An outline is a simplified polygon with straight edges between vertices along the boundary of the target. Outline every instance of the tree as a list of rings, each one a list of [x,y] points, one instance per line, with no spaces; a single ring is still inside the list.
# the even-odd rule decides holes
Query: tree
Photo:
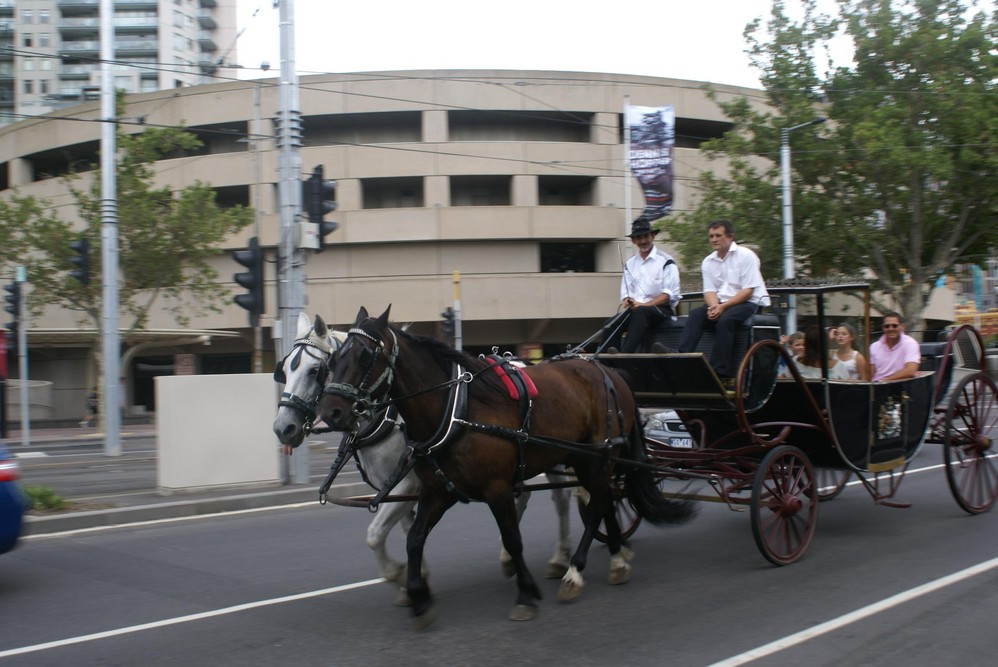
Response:
[[[760,73],[768,108],[762,111],[745,98],[718,102],[734,128],[703,147],[710,158],[730,161],[726,175],[706,173],[699,179],[696,208],[665,227],[688,265],[696,266],[706,250],[704,230],[708,221],[723,216],[735,221],[739,237],[756,245],[771,279],[782,274],[781,198],[779,176],[780,130],[823,116],[829,122],[791,134],[795,273],[815,277],[868,274],[876,290],[887,297],[881,305],[899,306],[909,324],[919,329],[932,286],[957,263],[982,263],[998,244],[998,225],[994,224],[998,186],[998,152],[995,148],[998,125],[998,57],[992,40],[998,15],[970,14],[958,0],[840,0],[837,18],[817,13],[814,0],[802,1],[803,16],[798,22],[788,18],[785,1],[777,0],[765,29],[758,19],[746,28],[747,50]],[[840,31],[851,39],[855,52],[855,65],[830,67],[819,75],[817,63],[827,60],[830,40]]]
[[[154,187],[154,162],[167,156],[199,148],[202,142],[190,132],[181,128],[155,128],[131,135],[117,131],[118,156],[116,174],[119,268],[118,292],[123,325],[127,326],[124,341],[131,332],[144,328],[154,304],[168,311],[179,325],[186,326],[192,316],[221,311],[219,303],[229,292],[218,283],[218,275],[208,261],[219,254],[219,243],[252,222],[252,211],[246,207],[220,208],[210,185],[199,182],[174,191],[168,186]],[[70,176],[67,181],[83,223],[82,229],[60,218],[50,203],[19,195],[0,203],[0,261],[6,264],[25,264],[31,291],[26,303],[34,316],[47,307],[58,307],[80,312],[81,322],[99,332],[102,318],[101,241],[101,182],[99,170],[94,170],[90,187],[78,188],[79,176]],[[91,253],[89,284],[85,285],[71,276],[73,251],[69,244],[82,236],[88,239]]]

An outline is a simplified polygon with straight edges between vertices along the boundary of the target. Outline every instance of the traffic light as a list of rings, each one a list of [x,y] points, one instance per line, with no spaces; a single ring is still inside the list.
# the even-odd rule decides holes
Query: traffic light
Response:
[[[455,314],[452,307],[447,307],[441,314],[443,320],[442,325],[444,333],[447,338],[453,338],[455,334],[455,323],[454,318]]]
[[[249,241],[248,249],[238,250],[233,253],[235,261],[248,269],[247,271],[234,274],[234,281],[249,291],[245,294],[236,295],[234,299],[235,303],[248,311],[250,326],[257,327],[264,308],[263,256],[257,237],[252,237]]]
[[[335,193],[336,181],[324,179],[324,167],[320,165],[314,168],[308,180],[303,183],[303,199],[305,211],[309,222],[315,225],[314,232],[314,240],[309,239],[302,243],[302,247],[312,248],[320,252],[324,249],[326,236],[336,230],[339,225],[333,221],[324,219],[326,215],[336,209]]]
[[[6,338],[7,349],[11,351],[16,351],[18,343],[18,330],[20,322],[21,304],[21,284],[17,281],[4,286],[6,294],[4,298],[8,305],[5,306],[4,310],[12,316],[12,320],[4,326],[8,331]]]
[[[76,268],[71,271],[70,275],[79,281],[84,286],[89,285],[89,239],[83,237],[70,243],[70,248],[77,254],[69,259]]]

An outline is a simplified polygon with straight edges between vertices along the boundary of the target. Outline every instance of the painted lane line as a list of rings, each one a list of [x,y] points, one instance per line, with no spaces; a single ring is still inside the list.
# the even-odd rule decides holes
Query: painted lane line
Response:
[[[119,636],[195,621],[236,613],[259,608],[303,600],[347,591],[374,585],[385,582],[383,577],[329,588],[244,604],[126,627],[28,646],[0,651],[0,658],[15,656]]]
[[[998,558],[994,558],[887,598],[826,622],[713,664],[709,667],[736,667],[782,651],[866,618],[885,611],[991,570],[998,567]]]

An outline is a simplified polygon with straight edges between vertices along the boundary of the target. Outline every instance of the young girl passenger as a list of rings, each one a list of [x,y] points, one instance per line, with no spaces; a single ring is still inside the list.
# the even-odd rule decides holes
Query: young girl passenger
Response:
[[[832,358],[842,363],[848,371],[850,380],[867,380],[868,366],[865,357],[853,348],[856,335],[856,330],[851,324],[843,323],[836,329],[837,350],[831,354]]]

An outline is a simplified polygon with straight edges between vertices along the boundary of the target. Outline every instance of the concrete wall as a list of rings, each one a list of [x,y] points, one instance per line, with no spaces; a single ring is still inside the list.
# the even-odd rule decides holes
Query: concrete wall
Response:
[[[223,487],[233,487],[264,482],[280,483],[279,450],[272,426],[278,395],[278,385],[274,383],[272,374],[238,374],[232,375],[178,376],[156,377],[157,447],[157,488],[164,495]]]

